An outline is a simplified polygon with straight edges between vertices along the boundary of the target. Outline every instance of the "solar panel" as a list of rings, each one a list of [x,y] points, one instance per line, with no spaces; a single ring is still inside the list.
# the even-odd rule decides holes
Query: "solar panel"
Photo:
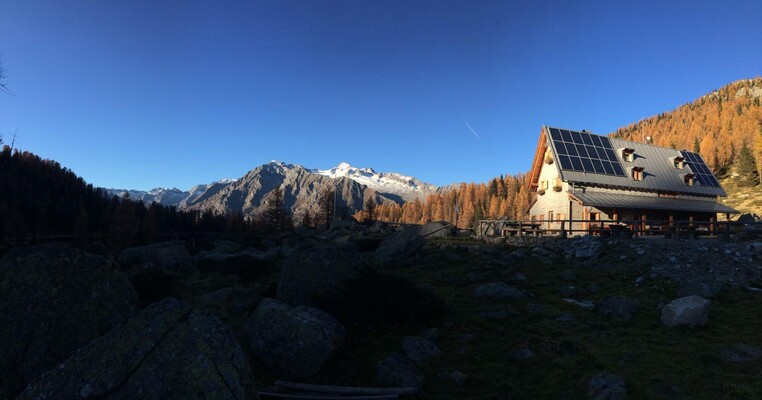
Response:
[[[549,128],[551,138],[559,159],[562,169],[588,173],[592,173],[619,176],[626,176],[624,170],[619,161],[608,137],[595,135],[585,132],[570,131],[562,129]]]
[[[695,176],[695,180],[703,186],[716,187],[720,187],[718,182],[707,166],[703,159],[699,154],[691,152],[685,150],[681,150],[681,154],[683,155],[685,165],[689,167]]]

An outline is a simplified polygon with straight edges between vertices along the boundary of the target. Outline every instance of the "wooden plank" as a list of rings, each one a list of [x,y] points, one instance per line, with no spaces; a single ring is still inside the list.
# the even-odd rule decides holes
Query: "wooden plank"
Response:
[[[391,400],[400,398],[397,394],[375,395],[369,395],[347,396],[327,394],[288,394],[263,391],[258,391],[258,397],[266,398],[300,400]]]
[[[417,392],[415,388],[411,387],[361,387],[341,386],[323,385],[300,383],[278,380],[273,384],[283,388],[294,390],[308,391],[321,393],[344,394],[416,394]]]

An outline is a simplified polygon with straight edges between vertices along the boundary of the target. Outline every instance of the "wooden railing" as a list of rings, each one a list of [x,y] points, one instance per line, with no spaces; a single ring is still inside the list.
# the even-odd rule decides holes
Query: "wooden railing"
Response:
[[[563,237],[571,236],[577,234],[588,234],[606,237],[630,237],[635,236],[658,235],[673,238],[694,238],[702,236],[719,236],[728,240],[731,234],[737,233],[744,224],[730,221],[639,220],[603,220],[568,219],[548,221],[528,220],[479,220],[477,236],[485,236],[489,233],[493,236],[530,236],[539,237],[547,235],[557,235]]]

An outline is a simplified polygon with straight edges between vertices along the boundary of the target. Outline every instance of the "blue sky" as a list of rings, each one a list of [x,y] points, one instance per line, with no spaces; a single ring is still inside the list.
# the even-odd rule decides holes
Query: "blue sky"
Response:
[[[274,159],[324,169],[345,161],[356,166],[406,173],[439,185],[459,181],[485,181],[496,175],[528,171],[541,124],[607,133],[638,119],[673,109],[729,82],[762,75],[762,1],[610,2],[576,1],[276,1],[4,1],[0,1],[0,55],[11,95],[0,94],[0,132],[7,138],[17,131],[19,147],[60,162],[96,186],[144,189],[160,186],[182,188],[227,177],[238,178],[254,167]]]

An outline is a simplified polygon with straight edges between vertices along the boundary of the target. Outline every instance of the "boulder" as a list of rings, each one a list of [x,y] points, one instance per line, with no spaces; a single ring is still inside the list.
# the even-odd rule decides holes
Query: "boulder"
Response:
[[[521,298],[525,296],[524,292],[503,282],[494,282],[479,286],[475,291],[475,297],[486,297],[496,299],[514,299]]]
[[[426,365],[430,359],[438,356],[441,352],[439,348],[434,343],[427,339],[419,336],[409,336],[403,338],[402,348],[407,358],[414,362],[417,366],[422,367]]]
[[[425,244],[425,238],[419,235],[419,229],[415,227],[408,227],[395,233],[381,243],[375,253],[375,258],[377,262],[384,264],[400,262],[416,254],[422,249]]]
[[[138,264],[152,263],[160,268],[176,272],[187,274],[191,272],[192,264],[192,258],[185,246],[184,242],[178,241],[171,241],[136,247],[128,248],[122,251],[119,255],[117,261],[123,270],[127,270],[131,267]]]
[[[246,328],[250,349],[267,368],[277,376],[287,379],[305,380],[315,375],[325,363],[344,342],[346,329],[330,315],[321,310],[305,306],[293,307],[278,300],[269,298],[261,301],[247,322]]]
[[[347,281],[359,277],[360,269],[360,260],[354,246],[342,245],[324,245],[296,252],[289,256],[284,263],[277,284],[277,299],[293,306],[304,305],[313,306],[316,297],[330,295],[337,295],[343,293]]]
[[[18,400],[35,399],[88,398],[109,399],[162,398],[201,399],[209,398],[230,399],[257,398],[252,375],[244,353],[227,327],[215,316],[190,308],[180,300],[168,298],[132,315],[122,324],[78,351],[64,363],[42,375],[19,396]]]
[[[711,303],[710,301],[698,296],[694,295],[673,300],[662,309],[661,320],[662,324],[669,327],[682,326],[703,326],[707,321]]]
[[[610,296],[602,299],[597,306],[597,312],[601,315],[611,318],[618,318],[624,320],[629,320],[637,311],[639,307],[639,302],[635,299],[623,297]]]
[[[377,364],[377,370],[376,381],[379,386],[390,387],[412,387],[420,392],[423,380],[423,375],[413,362],[399,353],[392,353]]]
[[[434,222],[430,222],[418,227],[418,234],[426,238],[443,237],[452,236],[454,228],[452,224],[444,221],[438,221]]]
[[[618,376],[605,373],[600,373],[591,379],[591,380],[588,384],[588,397],[592,400],[624,400],[627,396],[627,390],[624,380]]]
[[[10,250],[0,262],[0,398],[12,398],[23,390],[26,385],[46,370],[67,359],[79,348],[87,344],[92,340],[105,334],[136,309],[137,297],[127,278],[114,266],[111,257],[94,255],[59,244],[50,244],[41,246],[19,247]]]

